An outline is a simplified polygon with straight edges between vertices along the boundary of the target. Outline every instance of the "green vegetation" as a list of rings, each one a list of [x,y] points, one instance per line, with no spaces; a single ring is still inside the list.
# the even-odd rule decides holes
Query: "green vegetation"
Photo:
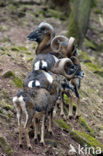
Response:
[[[15,75],[13,71],[12,70],[8,70],[8,71],[4,73],[2,77],[5,78],[15,77]]]
[[[14,84],[19,88],[22,88],[23,84],[23,82],[21,78],[15,75],[16,74],[12,71],[10,70],[6,72],[1,76],[4,78],[11,78],[12,76]]]
[[[103,152],[103,146],[98,140],[91,136],[86,133],[75,130],[70,133],[70,134],[73,139],[77,142],[84,147],[85,147],[85,145],[89,146],[90,148],[91,146],[96,148],[98,147],[102,147],[101,148]]]
[[[90,133],[90,135],[94,136],[92,135],[94,135],[94,131],[91,129],[87,123],[84,118],[80,117],[79,120],[79,122],[81,125],[82,126],[86,129],[86,131]]]
[[[97,14],[102,14],[102,11],[100,9],[96,8],[94,12]]]
[[[9,48],[13,51],[15,51],[25,53],[28,55],[31,55],[31,51],[30,53],[27,48],[24,46],[13,46]]]
[[[97,62],[95,58],[88,57],[90,56],[87,54],[87,53],[80,50],[79,51],[79,55],[80,53],[79,58],[83,63],[84,64],[85,64],[88,69],[98,75],[102,77],[103,77],[103,69],[101,65]]]
[[[64,119],[59,118],[57,121],[57,122],[59,125],[59,127],[69,132],[71,129],[69,125],[64,121],[62,120]]]
[[[47,16],[48,17],[54,17],[56,19],[61,19],[66,20],[67,18],[65,14],[64,13],[57,10],[51,9],[46,9],[46,12],[45,10],[41,10],[38,12],[39,16],[43,17]]]
[[[97,49],[97,45],[91,41],[86,39],[85,40],[85,46],[88,48],[92,48],[90,49],[96,50]]]
[[[13,106],[8,104],[3,100],[0,102],[0,104],[2,107],[4,109],[8,111],[9,110],[13,111],[14,109],[14,107]]]
[[[9,156],[12,156],[13,155],[13,151],[7,141],[6,138],[3,137],[1,133],[0,136],[0,146],[5,153]]]
[[[19,88],[22,88],[23,84],[23,82],[21,78],[17,77],[15,77],[13,81],[15,85]]]
[[[8,29],[9,28],[5,25],[3,25],[0,27],[0,31],[7,31]]]

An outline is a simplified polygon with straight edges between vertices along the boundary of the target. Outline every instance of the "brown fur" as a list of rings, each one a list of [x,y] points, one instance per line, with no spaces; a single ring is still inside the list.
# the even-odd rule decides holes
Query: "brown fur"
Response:
[[[48,41],[50,40],[51,36],[50,32],[48,32],[48,34],[44,37],[42,41],[38,46],[36,50],[36,54],[44,53],[48,53],[49,48],[51,51],[50,45],[47,45]],[[45,51],[44,52],[44,50],[45,50]],[[49,50],[49,52],[50,52],[50,51]]]

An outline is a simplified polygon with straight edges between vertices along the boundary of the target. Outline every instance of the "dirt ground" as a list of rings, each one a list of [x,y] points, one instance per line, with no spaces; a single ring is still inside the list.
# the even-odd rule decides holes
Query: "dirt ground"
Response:
[[[64,129],[60,127],[56,121],[60,118],[59,113],[54,120],[54,128],[53,126],[54,135],[52,136],[45,131],[45,138],[46,144],[43,148],[39,143],[35,144],[31,135],[31,142],[33,147],[33,151],[27,150],[25,138],[23,135],[23,141],[24,143],[23,148],[20,148],[18,144],[18,135],[16,115],[15,110],[11,108],[8,109],[7,106],[2,105],[3,102],[13,106],[12,102],[12,98],[17,92],[20,86],[15,82],[15,77],[12,75],[6,78],[5,79],[3,75],[8,71],[12,71],[16,76],[17,80],[24,80],[28,72],[30,72],[32,68],[33,59],[35,58],[35,51],[36,43],[31,42],[26,39],[27,35],[38,26],[39,22],[46,21],[53,25],[57,34],[66,34],[67,26],[68,28],[68,23],[52,16],[51,14],[44,15],[42,11],[47,7],[41,4],[40,0],[33,0],[29,2],[28,0],[21,0],[21,4],[19,0],[15,0],[14,3],[9,4],[6,0],[6,3],[0,3],[0,102],[1,100],[0,107],[1,111],[0,112],[0,133],[6,138],[8,143],[13,150],[13,156],[72,156],[69,152],[71,143],[77,150],[78,144],[79,143],[73,140],[69,132]],[[81,108],[82,116],[95,133],[95,137],[103,144],[103,110],[102,112],[103,104],[103,77],[99,76],[95,74],[89,69],[88,69],[86,65],[82,63],[82,68],[85,73],[85,77],[83,80],[80,93],[81,97]],[[103,42],[103,27],[101,19],[102,15],[94,14],[94,10],[91,17],[90,24],[88,31],[87,37],[98,44],[98,45]],[[87,44],[84,42],[82,50],[87,52],[89,57],[92,61],[92,57],[96,57],[98,62],[103,66],[103,51],[96,53],[96,48],[87,47]],[[87,132],[85,128],[75,119],[71,120],[67,119],[66,123],[72,127],[70,128],[80,131]],[[0,144],[0,156],[6,156],[5,152],[2,149]],[[100,10],[101,10],[101,6],[98,6]],[[73,155],[78,155],[77,153]],[[82,156],[83,154],[79,155]]]

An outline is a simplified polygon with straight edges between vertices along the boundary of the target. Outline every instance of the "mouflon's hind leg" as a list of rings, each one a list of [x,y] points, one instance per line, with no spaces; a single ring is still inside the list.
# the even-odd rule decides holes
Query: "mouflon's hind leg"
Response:
[[[77,105],[76,114],[76,118],[79,118],[81,116],[80,105],[80,98],[77,98]]]
[[[43,115],[41,123],[41,138],[40,143],[43,145],[45,145],[44,139],[44,135],[45,125],[44,126],[45,122],[45,115]]]
[[[53,112],[51,112],[49,116],[49,126],[48,131],[52,136],[53,134],[53,129],[52,131],[53,123]]]
[[[69,102],[69,112],[68,117],[71,119],[73,116],[73,96],[71,95]]]

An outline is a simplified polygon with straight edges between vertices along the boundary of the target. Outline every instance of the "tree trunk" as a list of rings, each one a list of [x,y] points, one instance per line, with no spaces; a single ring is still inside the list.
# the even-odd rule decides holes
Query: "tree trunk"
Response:
[[[76,38],[76,41],[77,45],[81,46],[79,45],[81,45],[85,35],[87,31],[89,18],[90,17],[90,13],[92,4],[92,0],[75,0],[75,2],[74,2],[72,10],[70,15],[69,26],[67,35],[68,37],[72,36]]]

